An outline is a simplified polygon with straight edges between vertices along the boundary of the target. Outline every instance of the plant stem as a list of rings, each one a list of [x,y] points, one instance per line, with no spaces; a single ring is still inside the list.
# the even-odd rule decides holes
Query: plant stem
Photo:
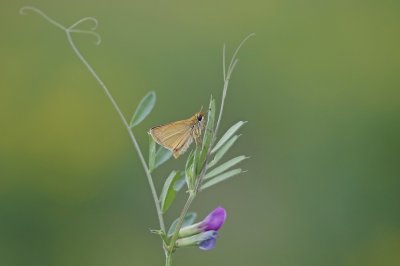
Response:
[[[129,125],[129,124],[115,100],[104,83],[99,77],[89,63],[87,62],[78,49],[72,39],[70,32],[66,30],[68,40],[74,51],[83,64],[86,66],[89,71],[98,82],[102,88],[120,117],[124,125],[127,130],[133,144],[137,152],[147,177],[157,212],[158,220],[159,218],[160,229],[165,233],[165,226],[161,209],[159,203],[158,197],[150,171],[148,168],[145,160],[138,143]]]
[[[211,149],[209,149],[206,160],[200,173],[197,177],[194,189],[190,194],[182,210],[174,233],[170,241],[169,246],[169,252],[171,257],[174,249],[175,243],[178,237],[180,229],[181,229],[183,222],[184,218],[185,218],[190,207],[198,192],[200,188],[201,182],[206,172],[208,162]]]
[[[97,26],[97,20],[93,18],[84,18],[78,21],[68,28],[59,23],[48,16],[39,9],[29,6],[25,6],[20,9],[20,14],[25,14],[25,11],[30,10],[35,12],[41,16],[53,25],[61,29],[66,33],[68,41],[72,48],[75,53],[80,60],[86,67],[102,88],[108,98],[112,104],[114,108],[120,117],[124,125],[127,130],[133,144],[133,145],[137,152],[147,177],[157,212],[160,228],[165,233],[165,225],[157,194],[152,177],[138,143],[126,119],[118,105],[115,100],[112,96],[107,87],[97,74],[91,65],[87,61],[80,52],[73,41],[71,34],[72,32],[81,33],[85,33],[93,35],[98,38],[98,44],[100,39],[98,34],[92,31],[79,30],[73,29],[81,23],[87,20],[92,20]]]
[[[192,192],[191,192],[182,210],[174,233],[169,244],[169,248],[168,251],[170,256],[171,256],[174,249],[175,243],[177,239],[179,234],[179,230],[181,229],[183,222],[184,219],[196,195],[196,191]]]
[[[190,206],[199,190],[201,183],[206,171],[210,153],[211,149],[210,147],[207,155],[202,171],[196,179],[195,187],[193,191],[188,198],[181,212],[175,231],[173,235],[169,244],[169,252],[171,256],[174,249],[175,243],[177,239],[184,219],[188,211]],[[230,75],[232,72],[228,67],[228,74],[225,73],[225,47],[224,45],[223,54],[223,61],[224,69],[223,67],[224,77],[223,94],[222,96],[221,107],[216,127],[213,133],[213,138],[210,146],[212,145],[216,138],[216,133],[218,129],[221,120],[223,108],[224,108],[224,104],[229,83]]]
[[[224,108],[224,104],[226,96],[226,92],[229,84],[230,75],[228,75],[225,79],[224,81],[223,92],[221,103],[221,106],[217,122],[214,132],[213,136],[212,145],[216,138],[216,134],[219,128],[221,119],[222,117],[223,110]]]
[[[157,194],[151,174],[137,141],[128,122],[122,112],[119,106],[104,83],[97,74],[91,65],[87,61],[80,52],[73,41],[71,33],[80,33],[92,35],[97,38],[97,44],[100,44],[100,36],[93,31],[74,29],[83,22],[90,20],[97,26],[97,19],[89,17],[81,19],[68,28],[59,23],[48,16],[39,9],[30,6],[26,6],[20,9],[20,14],[25,14],[25,11],[30,10],[35,12],[41,16],[53,25],[61,29],[66,33],[68,41],[76,55],[85,66],[100,85],[116,111],[120,117],[130,137],[134,147],[137,152],[145,172],[153,198],[156,209],[160,227],[163,233],[165,233],[165,226],[163,216]],[[200,188],[201,183],[206,171],[211,149],[209,149],[204,165],[199,175],[197,176],[194,190],[190,194],[182,210],[174,233],[167,247],[164,241],[163,247],[166,258],[165,266],[172,266],[172,254],[175,247],[175,243],[177,239],[185,217]],[[227,91],[231,74],[238,62],[236,56],[241,47],[248,39],[254,35],[254,33],[247,36],[239,45],[233,55],[227,70],[225,72],[225,44],[223,48],[223,74],[224,80],[223,91],[220,110],[216,126],[213,135],[210,147],[215,141],[217,132],[219,128],[222,116]]]
[[[165,251],[166,260],[165,265],[168,266],[172,266],[172,254],[171,254],[167,251]]]
[[[202,180],[205,175],[207,168],[207,166],[210,156],[211,149],[209,149],[206,158],[199,175],[196,178],[196,180],[194,188],[190,193],[188,198],[182,210],[180,215],[173,235],[169,243],[168,252],[169,252],[169,256],[172,256],[172,252],[174,251],[175,243],[177,239],[184,220],[190,207],[198,192],[199,191]],[[214,141],[215,137],[211,140]],[[224,83],[224,87],[225,89],[225,85]],[[225,99],[225,97],[222,98]]]
[[[236,57],[240,49],[247,40],[252,37],[255,36],[255,33],[251,33],[242,40],[236,49],[233,55],[232,55],[230,63],[228,67],[227,72],[225,70],[226,65],[225,58],[226,58],[225,53],[225,44],[223,47],[223,72],[224,82],[222,98],[221,102],[221,106],[216,126],[214,132],[214,137],[212,143],[214,142],[220,125],[221,120],[224,107],[224,104],[230,79],[231,75],[232,74],[234,69],[239,61]]]
[[[189,209],[199,190],[204,176],[206,172],[207,168],[208,161],[210,157],[211,147],[215,141],[218,129],[220,125],[221,120],[225,101],[231,75],[239,60],[235,58],[242,45],[251,37],[255,35],[254,32],[243,39],[241,43],[239,44],[232,57],[226,73],[225,68],[225,44],[223,47],[223,74],[224,80],[222,97],[220,110],[216,126],[214,130],[213,135],[206,159],[202,169],[199,175],[197,176],[194,190],[190,194],[182,210],[174,233],[169,243],[167,260],[172,257],[172,253],[174,249],[175,243],[177,239],[185,217]]]

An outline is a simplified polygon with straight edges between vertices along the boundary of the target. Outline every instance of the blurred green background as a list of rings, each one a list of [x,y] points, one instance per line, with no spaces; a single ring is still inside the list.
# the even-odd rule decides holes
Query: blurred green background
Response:
[[[65,34],[36,15],[20,16],[17,10],[24,5],[35,5],[66,26],[85,16],[94,16],[100,20],[99,31],[103,38],[101,46],[95,46],[90,36],[76,36],[76,43],[109,87],[126,116],[130,117],[141,98],[150,90],[156,91],[158,99],[154,111],[134,132],[147,155],[147,129],[155,125],[187,117],[207,105],[211,93],[221,99],[222,79],[221,50],[225,41],[229,55],[242,38],[253,31],[258,35],[245,45],[239,56],[241,60],[233,76],[221,129],[225,130],[237,120],[248,120],[242,136],[226,158],[242,154],[252,157],[242,165],[247,173],[203,192],[192,207],[202,217],[218,205],[225,206],[229,216],[214,250],[206,253],[195,248],[177,251],[173,265],[308,265],[400,265],[400,10],[399,1],[297,1],[293,0],[239,1],[60,1],[39,0],[35,1],[2,1],[0,11],[0,266],[88,266],[163,265],[164,260],[159,237],[149,234],[149,228],[157,228],[157,219],[146,178],[124,127],[99,86],[73,53],[66,40]],[[154,173],[158,190],[169,171],[182,168],[185,158],[170,161]],[[177,215],[186,197],[182,193],[166,216],[168,225]]]

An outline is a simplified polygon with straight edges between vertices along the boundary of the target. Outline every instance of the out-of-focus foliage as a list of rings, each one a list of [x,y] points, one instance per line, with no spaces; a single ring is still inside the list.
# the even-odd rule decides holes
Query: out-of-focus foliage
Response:
[[[400,90],[400,34],[400,4],[395,1],[172,1],[65,1],[24,1],[2,1],[0,11],[0,86],[0,266],[161,265],[163,261],[159,237],[149,233],[148,227],[157,228],[156,215],[145,176],[125,129],[100,88],[72,52],[63,33],[34,15],[20,17],[17,10],[24,4],[35,5],[67,26],[83,16],[95,16],[100,22],[98,30],[104,41],[96,47],[89,36],[76,36],[77,44],[106,83],[128,118],[148,90],[157,92],[157,104],[150,115],[133,129],[143,150],[147,150],[149,127],[186,118],[208,104],[211,93],[220,102],[222,87],[222,45],[226,42],[228,56],[242,38],[253,31],[257,34],[239,53],[240,62],[231,80],[219,137],[238,120],[249,121],[240,131],[244,133],[221,160],[221,164],[242,153],[252,157],[240,164],[248,172],[200,193],[201,206],[196,201],[192,208],[202,217],[219,203],[226,208],[229,215],[215,250],[206,254],[194,248],[174,255],[174,265],[184,265],[190,260],[192,265],[350,265],[399,265],[400,231],[400,163]],[[177,160],[172,159],[154,170],[159,194],[170,171],[183,168],[189,152]],[[167,226],[178,216],[184,193],[179,193],[167,214]]]

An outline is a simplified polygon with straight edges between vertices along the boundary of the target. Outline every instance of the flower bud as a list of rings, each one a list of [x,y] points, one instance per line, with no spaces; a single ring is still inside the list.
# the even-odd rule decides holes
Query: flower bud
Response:
[[[218,207],[212,211],[202,222],[201,226],[203,231],[214,230],[218,231],[221,228],[225,221],[227,216],[226,211],[225,209],[221,207]]]
[[[211,230],[209,231],[203,232],[195,235],[183,238],[178,239],[175,244],[176,247],[181,247],[198,246],[200,249],[205,250],[209,250],[215,247],[216,240],[218,233],[217,231]]]
[[[226,211],[223,207],[218,207],[215,209],[204,218],[201,222],[182,228],[179,232],[179,237],[185,237],[201,233],[202,232],[211,231],[209,230],[217,231],[221,228],[225,221],[227,216]]]

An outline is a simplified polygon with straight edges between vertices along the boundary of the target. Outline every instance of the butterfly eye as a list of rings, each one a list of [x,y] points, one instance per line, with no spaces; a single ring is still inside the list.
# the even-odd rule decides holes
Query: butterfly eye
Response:
[[[199,121],[202,121],[203,117],[200,113],[197,117],[198,122]]]

